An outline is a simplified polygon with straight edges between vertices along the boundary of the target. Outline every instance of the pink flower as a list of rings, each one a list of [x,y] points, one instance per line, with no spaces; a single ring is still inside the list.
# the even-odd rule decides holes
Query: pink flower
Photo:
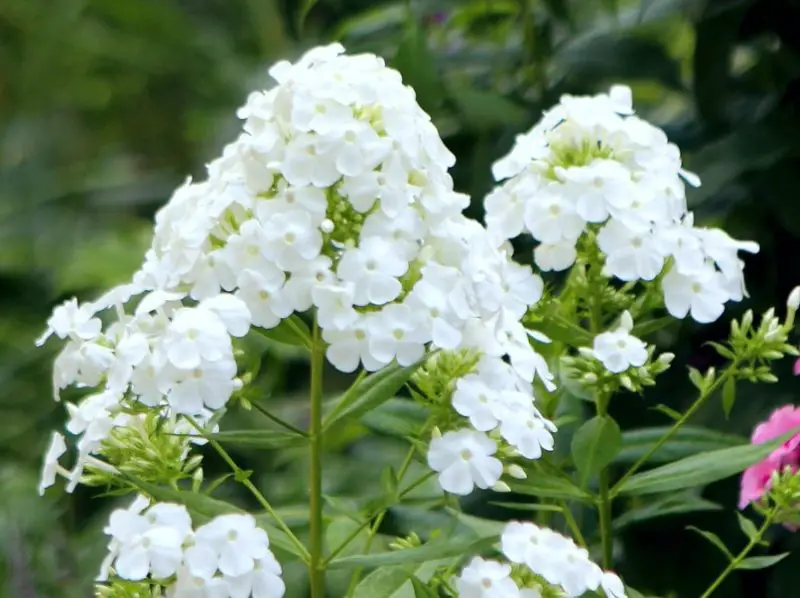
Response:
[[[748,504],[761,498],[767,490],[772,473],[784,469],[787,465],[796,471],[800,462],[800,432],[775,450],[764,460],[746,469],[742,475],[739,505],[740,510],[745,508]],[[761,444],[777,438],[794,429],[800,427],[800,407],[796,408],[792,405],[787,405],[774,411],[768,420],[759,424],[754,430],[751,440],[753,444]]]
[[[800,375],[800,358],[795,361],[793,368],[793,372],[796,376]]]

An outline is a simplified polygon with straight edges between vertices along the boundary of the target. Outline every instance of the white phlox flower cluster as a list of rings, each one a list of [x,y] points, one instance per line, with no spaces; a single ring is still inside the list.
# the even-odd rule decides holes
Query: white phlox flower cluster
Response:
[[[526,568],[549,584],[563,591],[568,597],[579,597],[588,592],[603,591],[608,598],[626,598],[624,585],[616,574],[603,570],[590,559],[586,549],[578,547],[573,540],[549,529],[525,522],[510,522],[503,531],[501,538],[501,551],[511,564]],[[536,598],[542,595],[538,588],[521,588],[512,577],[512,568],[510,564],[475,557],[461,572],[454,584],[460,598]]]
[[[342,371],[377,370],[391,363],[410,365],[422,358],[428,348],[477,350],[497,363],[495,374],[487,364],[478,375],[505,398],[507,410],[493,407],[503,438],[533,459],[552,447],[552,427],[533,406],[532,383],[537,376],[550,387],[553,379],[544,360],[534,350],[520,318],[542,294],[542,281],[532,271],[511,261],[508,248],[493,242],[484,227],[461,214],[469,198],[454,192],[448,169],[455,161],[399,74],[374,55],[345,56],[339,44],[312,49],[296,63],[280,62],[269,71],[277,84],[268,91],[252,93],[238,115],[244,120],[243,133],[207,167],[208,179],[183,185],[157,214],[154,241],[132,283],[116,289],[97,302],[81,306],[73,301],[58,308],[50,320],[48,333],[69,340],[55,365],[54,382],[57,389],[72,385],[101,389],[70,410],[69,432],[78,435],[79,465],[89,457],[114,424],[118,406],[127,400],[196,418],[222,408],[240,386],[231,338],[244,336],[251,327],[274,328],[290,315],[313,309],[330,364]],[[463,405],[459,411],[479,426],[460,435],[490,450],[487,423]],[[459,493],[497,481],[493,471],[446,485]],[[117,320],[104,330],[96,314],[112,307]],[[444,471],[443,458],[432,457],[435,469]],[[135,296],[138,303],[132,314],[125,304]]]
[[[222,515],[195,529],[185,506],[169,503],[150,503],[147,498],[139,495],[127,509],[113,511],[104,532],[111,537],[108,552],[97,581],[107,581],[113,577],[131,581],[145,581],[154,585],[165,586],[167,598],[281,598],[285,592],[281,567],[270,550],[267,533],[257,526],[254,518],[248,514]]]
[[[630,333],[633,328],[633,321],[630,312],[626,311],[622,314],[619,326],[614,330],[603,332],[594,338],[593,347],[586,352],[600,361],[609,372],[616,374],[622,373],[632,367],[640,367],[644,365],[648,358],[647,346],[644,342]]]
[[[506,180],[485,199],[487,225],[496,240],[512,239],[526,231],[539,243],[533,252],[536,264],[543,270],[565,270],[574,263],[587,232],[596,233],[596,243],[605,257],[605,271],[623,281],[652,281],[668,267],[661,284],[667,309],[676,318],[691,317],[702,324],[719,318],[727,301],[740,301],[746,294],[739,251],[758,252],[758,244],[734,240],[721,230],[694,227],[692,213],[687,211],[684,181],[694,186],[701,184],[697,176],[682,169],[679,150],[660,129],[634,115],[630,88],[616,85],[608,93],[594,96],[565,96],[527,133],[519,136],[510,153],[492,166],[496,181]]]
[[[65,439],[59,432],[54,434],[45,458],[39,493],[54,483],[57,473],[68,478],[67,491],[71,492],[79,482],[87,464],[114,472],[113,468],[97,456],[115,428],[139,426],[146,414],[129,410],[136,402],[163,414],[163,432],[185,436],[184,460],[191,445],[203,442],[195,427],[206,428],[214,410],[223,406],[234,390],[240,388],[230,335],[242,336],[249,328],[249,314],[245,305],[231,294],[223,294],[190,307],[181,306],[182,294],[154,291],[144,294],[133,313],[126,313],[125,304],[133,295],[143,293],[136,285],[124,285],[113,290],[96,301],[80,305],[72,300],[56,308],[45,333],[37,342],[41,345],[51,334],[68,341],[54,364],[54,384],[57,399],[61,389],[71,385],[96,390],[75,403],[66,403],[69,417],[65,427],[68,434],[74,438],[78,461],[70,471],[62,467],[58,461],[68,448]],[[104,330],[99,315],[109,311],[117,318]]]
[[[457,381],[452,400],[455,410],[468,419],[473,428],[446,432],[432,440],[428,456],[428,465],[439,473],[440,484],[446,491],[460,495],[469,494],[475,486],[484,489],[493,487],[500,479],[503,472],[502,461],[495,456],[498,447],[496,440],[501,439],[518,454],[528,459],[539,459],[543,452],[553,450],[555,425],[540,414],[534,404],[530,390],[530,382],[515,372],[512,366],[500,359],[484,356],[475,371]],[[494,439],[486,434],[493,433]]]

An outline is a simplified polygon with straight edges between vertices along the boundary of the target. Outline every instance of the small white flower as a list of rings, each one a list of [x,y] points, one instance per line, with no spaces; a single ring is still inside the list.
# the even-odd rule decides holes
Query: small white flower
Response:
[[[95,317],[95,313],[91,304],[80,306],[74,297],[54,309],[52,316],[47,320],[47,329],[43,335],[36,340],[37,347],[43,345],[50,336],[54,334],[59,338],[63,339],[69,337],[82,341],[92,340],[99,336],[101,329],[101,321]]]
[[[59,464],[59,458],[65,453],[67,449],[64,437],[59,432],[54,432],[51,437],[51,441],[46,453],[42,469],[38,490],[40,495],[44,495],[45,490],[55,483],[56,475],[60,473],[64,474],[65,472]]]
[[[709,266],[702,270],[687,276],[672,268],[664,277],[662,285],[666,307],[670,314],[677,318],[684,318],[690,313],[692,318],[699,323],[709,323],[718,319],[724,311],[724,304],[730,296],[723,290],[724,281],[721,274]]]
[[[405,366],[411,365],[423,356],[425,349],[425,344],[430,338],[422,328],[418,316],[408,305],[398,304],[390,304],[380,311],[372,315],[368,322],[369,345],[370,353],[376,360],[387,364],[396,359],[398,364]]]
[[[455,588],[458,593],[459,598],[518,598],[520,594],[518,587],[511,577],[511,569],[510,565],[500,563],[496,561],[486,560],[480,557],[474,557],[455,580]]]
[[[261,529],[256,527],[254,518],[249,515],[232,514],[219,516],[196,530],[195,537],[196,542],[207,546],[216,552],[219,558],[218,568],[224,575],[233,577],[247,574],[253,571],[256,559],[262,559],[267,554],[269,543],[266,533]]]
[[[259,272],[247,269],[241,272],[237,280],[239,288],[235,294],[247,305],[252,315],[253,324],[267,329],[275,327],[283,319],[289,316],[293,311],[293,307],[285,295],[282,281],[266,279]]]
[[[343,253],[337,268],[337,273],[341,279],[354,284],[354,304],[360,306],[369,305],[382,305],[395,299],[402,292],[402,286],[398,278],[408,270],[408,263],[399,257],[395,248],[392,244],[380,238],[367,238],[362,240],[360,247],[347,250]]]
[[[177,312],[169,326],[164,340],[167,358],[176,367],[184,370],[188,370],[199,367],[204,360],[212,362],[223,358],[230,345],[230,338],[225,326],[220,319],[207,311],[193,308],[183,308]]]
[[[431,442],[428,454],[428,463],[431,468],[439,473],[439,483],[445,491],[458,495],[468,495],[475,486],[484,489],[491,488],[502,476],[502,463],[493,456],[497,449],[495,442],[483,433],[467,429],[456,431],[451,431],[438,438],[434,438]]]
[[[644,342],[630,334],[633,324],[629,312],[624,312],[620,326],[613,331],[608,331],[595,336],[592,351],[595,357],[601,362],[608,371],[615,374],[621,373],[632,367],[641,367],[647,361],[648,355],[646,346]]]

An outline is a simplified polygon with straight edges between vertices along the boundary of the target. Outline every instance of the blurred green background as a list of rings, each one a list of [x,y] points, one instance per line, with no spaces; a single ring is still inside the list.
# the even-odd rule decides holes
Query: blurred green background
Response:
[[[621,397],[611,409],[626,429],[669,423],[651,407],[661,403],[678,410],[693,400],[684,365],[706,368],[717,358],[701,343],[726,336],[729,317],[782,302],[800,278],[800,4],[795,0],[410,0],[0,0],[0,598],[87,597],[106,546],[101,530],[112,502],[82,488],[70,497],[55,489],[43,500],[34,496],[39,464],[51,428],[63,426],[64,410],[51,399],[49,370],[56,349],[34,350],[33,343],[54,303],[74,295],[85,298],[126,279],[139,264],[150,238],[152,215],[187,175],[202,176],[204,166],[238,130],[234,112],[250,90],[267,83],[266,67],[278,58],[295,58],[308,46],[339,39],[349,50],[377,52],[401,71],[459,159],[453,172],[457,189],[473,196],[473,215],[481,217],[481,199],[491,186],[490,164],[563,93],[596,93],[619,81],[631,85],[639,112],[662,127],[683,150],[687,167],[700,175],[705,183],[689,197],[701,223],[724,226],[733,236],[759,241],[762,253],[746,260],[751,299],[730,309],[718,324],[701,328],[686,322],[667,330],[656,339],[662,349],[677,353],[676,368],[646,397]],[[721,555],[685,527],[691,523],[716,532],[735,550],[745,544],[734,517],[737,482],[732,480],[710,486],[704,494],[727,509],[627,526],[617,547],[617,568],[631,585],[658,596],[695,597],[723,567]],[[375,491],[382,461],[400,461],[404,445],[361,426],[345,430],[327,452],[326,491],[337,496]],[[290,513],[304,502],[305,483],[302,453],[234,450],[242,465],[254,469],[266,496]],[[693,423],[744,434],[776,405],[794,401],[799,388],[786,363],[780,385],[741,388],[730,420],[715,401]],[[301,424],[304,417],[303,361],[295,355],[271,350],[260,382],[277,410]],[[800,550],[773,569],[734,576],[716,595],[783,598],[800,594]],[[485,516],[522,516],[487,505],[487,496],[474,495],[464,502],[465,510]],[[800,541],[784,530],[773,530],[773,553],[800,547]],[[302,571],[289,567],[290,598],[305,596]],[[404,533],[408,522],[400,509],[387,519],[386,533]],[[205,463],[209,474],[224,471],[211,454]],[[241,427],[248,418],[232,415],[224,427]],[[332,581],[331,597],[340,596],[341,582]],[[331,391],[346,382],[329,377]]]

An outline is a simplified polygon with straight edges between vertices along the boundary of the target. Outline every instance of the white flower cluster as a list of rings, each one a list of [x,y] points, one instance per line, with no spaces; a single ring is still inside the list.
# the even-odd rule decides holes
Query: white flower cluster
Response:
[[[537,374],[550,387],[553,379],[543,359],[534,351],[520,319],[542,294],[542,281],[530,269],[511,262],[509,248],[493,244],[485,228],[461,214],[469,199],[455,192],[447,170],[455,161],[399,74],[374,55],[346,56],[339,44],[309,50],[297,63],[280,62],[269,71],[278,84],[268,91],[253,93],[239,113],[244,120],[244,132],[207,168],[208,180],[184,184],[157,215],[154,241],[133,281],[84,306],[72,301],[56,309],[42,342],[51,334],[70,340],[55,364],[54,386],[100,387],[100,391],[70,409],[69,433],[78,434],[79,461],[72,475],[73,487],[85,463],[115,424],[121,404],[134,402],[203,420],[203,415],[222,408],[240,386],[231,338],[244,336],[252,326],[270,329],[292,314],[314,309],[329,362],[341,371],[377,370],[394,361],[407,366],[419,360],[428,348],[477,350],[487,357],[478,377],[491,388],[494,427],[459,398],[460,411],[478,426],[463,433],[485,447],[494,442],[484,434],[499,425],[502,436],[522,454],[536,457],[552,447],[551,426],[533,406],[532,383]],[[113,307],[117,320],[104,330],[96,314]],[[481,487],[495,476],[471,477]],[[447,486],[465,492],[467,480]],[[138,303],[132,314],[125,304],[134,297]]]
[[[68,341],[56,360],[54,367],[54,384],[57,399],[60,389],[68,386],[97,387],[97,392],[87,395],[76,404],[68,403],[67,432],[76,437],[77,461],[71,472],[62,468],[57,461],[66,451],[66,442],[61,434],[55,433],[46,456],[39,492],[54,484],[56,473],[68,478],[67,491],[72,491],[79,482],[87,464],[113,471],[105,462],[96,457],[115,428],[136,426],[146,416],[141,413],[132,414],[127,408],[133,401],[157,409],[165,418],[163,430],[168,433],[190,435],[198,433],[193,425],[180,415],[190,416],[198,427],[205,427],[215,409],[223,406],[239,384],[230,334],[243,335],[250,325],[246,306],[231,295],[223,294],[192,307],[182,307],[179,294],[154,291],[143,297],[133,314],[127,314],[124,305],[139,288],[126,284],[113,290],[96,301],[79,306],[73,299],[55,309],[45,333],[36,343],[42,344],[51,334]],[[116,313],[116,320],[104,331],[98,314],[107,310]],[[186,439],[185,458],[192,443],[203,443],[203,438]]]
[[[446,491],[461,495],[469,494],[475,486],[484,489],[493,487],[499,480],[503,471],[502,462],[494,456],[497,450],[497,442],[484,433],[495,431],[518,454],[528,459],[540,459],[543,450],[550,451],[554,445],[553,434],[556,430],[554,424],[542,416],[533,404],[530,391],[530,382],[518,375],[511,366],[500,359],[484,357],[479,363],[475,371],[457,381],[452,401],[456,411],[467,418],[475,430],[465,429],[448,432],[432,440],[428,456],[428,466],[440,473],[439,482]],[[549,378],[544,376],[544,381],[552,388]]]
[[[510,522],[503,531],[501,538],[501,551],[512,564],[524,566],[550,584],[559,588],[569,597],[579,597],[590,591],[595,592],[602,590],[608,598],[625,598],[625,588],[619,577],[611,572],[604,571],[590,559],[586,550],[577,546],[574,541],[550,529],[538,527],[532,523]],[[486,560],[476,556],[454,581],[460,598],[536,598],[541,595],[536,588],[521,589],[512,578],[512,569],[510,565],[493,560]]]
[[[647,346],[644,342],[630,333],[633,328],[633,321],[629,311],[624,311],[621,317],[620,324],[615,330],[603,332],[594,338],[593,347],[585,352],[599,360],[610,373],[618,374],[626,371],[631,367],[640,367],[644,365],[648,358]]]
[[[510,153],[492,166],[496,180],[508,179],[485,199],[487,225],[494,236],[503,241],[527,232],[539,243],[534,252],[535,263],[543,270],[565,270],[575,262],[581,239],[589,230],[596,231],[596,242],[605,257],[606,272],[624,281],[651,281],[657,277],[668,263],[672,264],[661,282],[667,309],[674,317],[683,318],[690,313],[694,320],[705,323],[719,318],[727,301],[740,301],[746,293],[738,251],[758,252],[757,243],[736,241],[720,230],[694,227],[692,214],[687,211],[684,182],[697,186],[700,179],[682,169],[679,150],[660,129],[634,115],[630,88],[614,85],[609,93],[592,96],[565,96],[527,133],[518,137]]]
[[[107,581],[111,575],[129,581],[144,581],[167,587],[167,598],[281,598],[285,591],[281,567],[269,549],[269,540],[265,531],[257,526],[254,518],[247,514],[220,515],[195,530],[185,506],[169,503],[151,504],[146,497],[138,496],[128,509],[119,509],[113,512],[105,532],[110,536],[109,551],[97,581]]]

